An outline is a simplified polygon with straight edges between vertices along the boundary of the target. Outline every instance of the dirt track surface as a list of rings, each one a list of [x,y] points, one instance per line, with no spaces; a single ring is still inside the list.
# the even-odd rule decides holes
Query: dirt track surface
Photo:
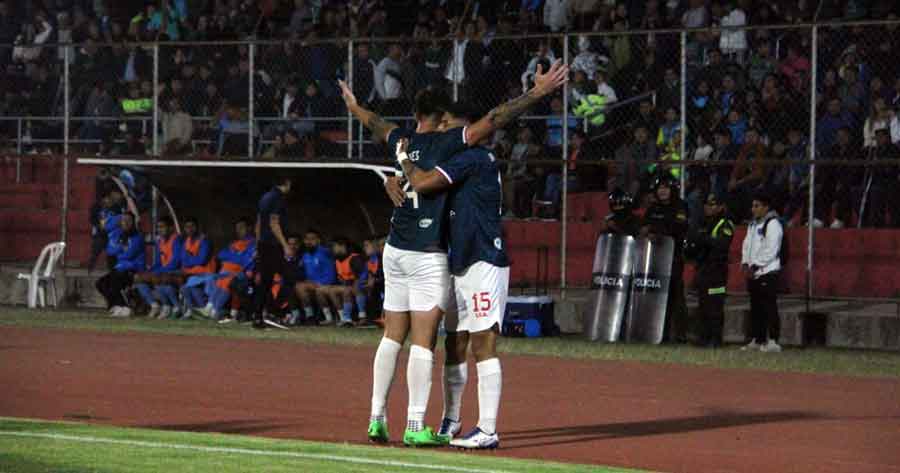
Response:
[[[900,382],[894,379],[864,379],[818,375],[790,374],[620,362],[577,361],[537,357],[504,357],[504,389],[500,415],[501,455],[678,472],[832,472],[877,473],[900,472]],[[346,442],[363,442],[369,410],[372,349],[331,346],[313,346],[273,341],[9,328],[0,328],[0,416],[86,421],[100,424]],[[390,430],[396,439],[402,431],[406,407],[405,361],[402,357],[389,406]],[[463,410],[464,430],[477,420],[476,371],[472,364]],[[435,426],[441,413],[440,369],[436,369],[428,420]]]

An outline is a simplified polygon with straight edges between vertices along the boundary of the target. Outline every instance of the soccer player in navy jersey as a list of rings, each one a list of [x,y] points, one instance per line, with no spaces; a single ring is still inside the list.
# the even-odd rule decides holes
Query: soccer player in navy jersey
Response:
[[[501,177],[495,158],[486,148],[475,146],[440,162],[430,172],[417,168],[407,174],[412,188],[423,195],[447,192],[448,198],[449,225],[446,229],[449,239],[449,262],[451,277],[450,303],[445,316],[446,337],[445,341],[446,357],[444,368],[444,414],[437,436],[453,446],[470,449],[491,449],[499,446],[496,423],[502,385],[502,370],[496,351],[496,343],[506,306],[510,270],[501,229],[502,201]],[[453,438],[461,430],[460,413],[462,396],[467,380],[467,348],[471,340],[478,376],[479,419],[475,428],[461,438]],[[468,114],[464,108],[450,106],[441,127],[451,128],[466,125]]]
[[[407,373],[409,400],[404,444],[418,446],[442,446],[447,442],[423,424],[431,386],[433,353],[438,325],[448,304],[450,278],[447,257],[447,236],[444,228],[446,194],[420,195],[407,185],[405,194],[389,193],[396,206],[391,221],[391,229],[383,256],[385,279],[385,334],[376,352],[373,369],[373,396],[368,436],[371,441],[384,442],[388,440],[385,406],[395,370],[397,357],[406,338],[410,337],[411,345]],[[489,136],[497,129],[505,126],[564,84],[568,77],[568,67],[557,60],[546,72],[539,69],[532,88],[521,96],[497,107],[472,125],[442,131],[438,130],[449,102],[444,94],[427,89],[417,94],[415,108],[417,127],[415,132],[404,131],[358,104],[349,86],[341,80],[342,97],[349,111],[371,131],[375,139],[386,141],[391,149],[405,151],[397,154],[398,164],[407,176],[417,167],[427,171],[432,170],[437,163],[445,160]]]

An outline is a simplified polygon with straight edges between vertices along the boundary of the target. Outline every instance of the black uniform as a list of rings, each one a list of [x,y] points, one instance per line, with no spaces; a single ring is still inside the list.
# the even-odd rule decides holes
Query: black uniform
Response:
[[[609,233],[627,236],[637,237],[640,230],[641,222],[639,217],[634,214],[629,210],[618,212],[614,211],[605,217],[605,221],[607,226],[605,233]]]
[[[673,195],[668,204],[656,203],[649,207],[645,215],[643,225],[649,228],[650,235],[669,236],[674,240],[674,247],[672,267],[666,312],[663,341],[667,342],[671,341],[682,342],[686,340],[686,308],[683,277],[684,265],[684,243],[688,229],[688,210],[685,202],[675,195],[676,189],[672,190]]]
[[[696,260],[697,268],[695,283],[698,293],[701,324],[700,343],[710,346],[721,346],[728,271],[728,258],[734,231],[734,224],[726,217],[707,218],[702,228],[690,235],[688,240],[689,248],[694,248],[692,257]]]

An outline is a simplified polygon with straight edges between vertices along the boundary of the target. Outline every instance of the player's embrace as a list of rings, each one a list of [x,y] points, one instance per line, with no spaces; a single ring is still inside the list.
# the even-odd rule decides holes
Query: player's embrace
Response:
[[[414,190],[425,195],[448,191],[450,264],[452,290],[445,320],[446,327],[444,377],[444,413],[438,436],[457,448],[486,449],[499,447],[496,427],[502,384],[502,370],[496,351],[496,342],[506,305],[509,279],[509,265],[501,230],[502,200],[501,177],[494,157],[486,148],[475,146],[439,163],[432,171],[426,171],[416,168],[407,174]],[[462,396],[467,380],[467,348],[470,341],[476,362],[478,380],[479,419],[476,427],[462,438],[452,438],[460,432],[460,415]],[[445,127],[464,126],[467,121],[465,108],[451,107],[445,115]]]
[[[447,233],[445,227],[446,193],[421,195],[407,187],[406,192],[388,192],[396,206],[391,221],[391,227],[383,257],[385,280],[384,318],[385,334],[376,352],[373,369],[373,387],[372,408],[368,434],[369,440],[381,442],[388,440],[385,408],[399,353],[408,336],[411,343],[407,372],[409,398],[407,425],[403,440],[407,446],[436,446],[446,444],[446,437],[440,437],[423,424],[432,381],[433,353],[438,325],[447,307],[450,282],[447,257]],[[534,87],[521,96],[499,106],[471,125],[438,131],[449,103],[445,93],[428,89],[417,94],[414,113],[417,121],[416,132],[402,130],[358,104],[350,88],[341,80],[342,96],[350,112],[371,130],[375,139],[387,141],[390,149],[395,150],[402,141],[405,152],[398,154],[398,163],[408,177],[416,168],[430,172],[436,165],[488,137],[497,129],[505,126],[567,81],[568,68],[557,60],[545,74],[541,69],[536,75]]]

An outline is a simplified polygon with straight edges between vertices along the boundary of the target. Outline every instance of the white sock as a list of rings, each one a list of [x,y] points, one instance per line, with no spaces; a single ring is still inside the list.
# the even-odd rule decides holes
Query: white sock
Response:
[[[467,382],[467,364],[464,363],[456,365],[444,365],[443,371],[444,407],[443,418],[451,419],[458,422],[460,419],[460,413],[463,393]]]
[[[382,338],[376,352],[373,367],[373,390],[371,412],[371,420],[385,421],[387,399],[393,380],[398,357],[399,353],[402,348],[401,344],[388,338]]]
[[[479,417],[478,426],[484,433],[492,434],[496,432],[496,423],[501,395],[502,383],[502,372],[500,362],[498,358],[492,358],[477,363],[476,366],[479,380],[478,383]]]
[[[424,418],[428,403],[432,382],[433,360],[433,353],[426,348],[416,345],[411,345],[407,370],[407,375],[409,399],[407,423],[407,429],[413,431],[421,431],[424,427]]]
[[[334,320],[332,312],[333,311],[329,308],[323,308],[322,310],[326,321],[328,322],[332,322]]]

